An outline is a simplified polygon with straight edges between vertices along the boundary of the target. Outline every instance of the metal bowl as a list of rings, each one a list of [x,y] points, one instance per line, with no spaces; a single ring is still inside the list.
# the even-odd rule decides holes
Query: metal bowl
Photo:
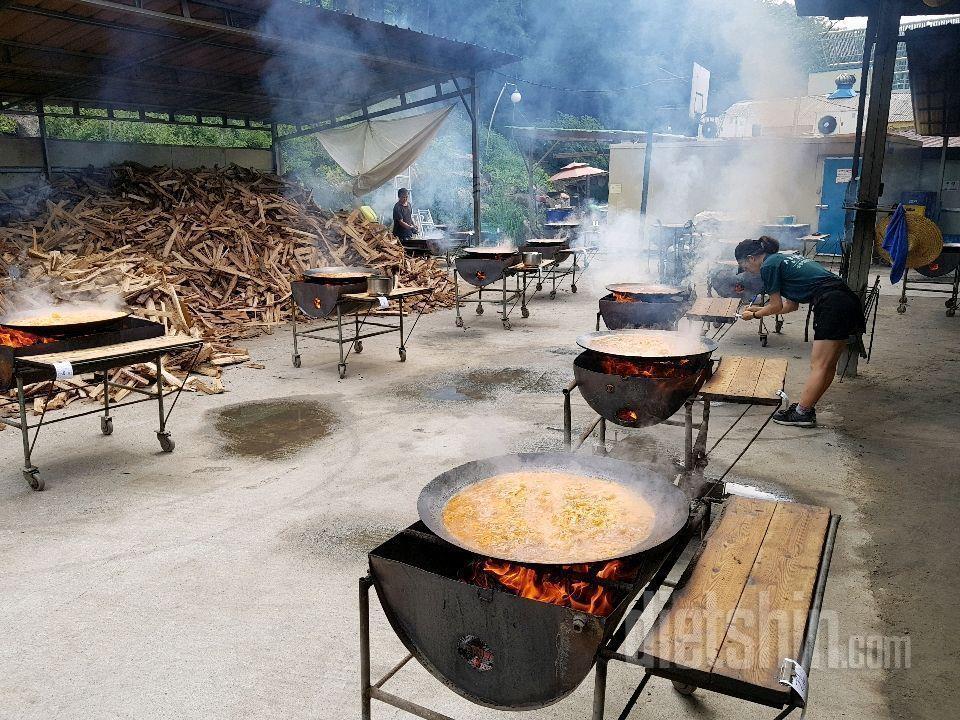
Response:
[[[393,276],[379,275],[371,275],[366,278],[367,293],[370,295],[383,296],[387,296],[393,291],[395,284],[395,280]]]
[[[528,252],[523,252],[521,255],[523,265],[529,267],[539,267],[543,259],[543,254],[539,252],[530,251]]]

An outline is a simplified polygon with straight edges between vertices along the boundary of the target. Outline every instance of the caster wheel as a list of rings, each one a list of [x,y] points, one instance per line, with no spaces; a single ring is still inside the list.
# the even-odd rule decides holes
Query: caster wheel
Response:
[[[45,486],[43,479],[39,475],[39,470],[36,468],[32,468],[28,470],[26,469],[22,471],[23,476],[33,491],[43,491]]]
[[[550,299],[555,299],[556,297],[556,290],[551,290],[550,294],[549,295]]]
[[[521,308],[521,316],[524,318],[528,318],[530,315],[529,309],[525,307]]]
[[[682,695],[687,696],[691,696],[697,690],[697,686],[676,681],[672,681],[673,686],[676,692]]]
[[[464,327],[464,322],[462,318],[463,317],[457,317],[455,321],[455,325],[460,328]]]
[[[509,320],[510,319],[504,319],[502,325],[503,323],[503,328],[506,330],[511,330],[512,326]]]
[[[576,294],[577,292],[577,288],[576,284],[571,284],[571,293]]]
[[[760,340],[762,348],[763,347],[767,347],[768,343],[768,337],[764,335],[765,336],[761,336]]]
[[[957,300],[952,298],[949,299],[945,301],[945,306],[948,308],[956,308],[957,304]]]
[[[898,305],[897,309],[897,313],[900,314],[905,314],[906,310],[906,306],[904,305]]]
[[[363,344],[361,341],[357,341],[354,345],[354,352],[358,354],[362,353],[363,349]]]
[[[175,447],[175,442],[168,432],[157,432],[157,437],[159,441],[162,451],[168,453],[173,451]]]
[[[402,348],[399,351],[400,362],[405,362],[407,358],[406,350]]]
[[[301,356],[298,354],[296,354],[292,356],[292,363],[295,368],[300,368],[302,363],[301,362]]]
[[[338,372],[339,376],[341,379],[345,378],[346,372],[346,365],[344,364],[338,364]]]
[[[477,315],[481,315],[484,313],[484,309],[482,305],[478,304],[476,308],[476,313]]]
[[[779,334],[782,331],[783,323],[778,321],[775,326],[775,332]]]
[[[101,431],[103,435],[108,436],[113,433],[113,421],[112,417],[101,417],[100,421]]]
[[[957,311],[953,308],[951,308],[946,311],[946,316],[949,317],[954,317]]]
[[[541,291],[543,290],[543,286],[542,283],[537,283],[536,286],[536,291]]]

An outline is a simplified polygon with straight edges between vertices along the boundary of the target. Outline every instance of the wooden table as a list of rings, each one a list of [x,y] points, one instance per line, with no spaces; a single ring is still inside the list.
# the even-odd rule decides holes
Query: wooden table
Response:
[[[739,317],[739,307],[741,302],[739,298],[714,298],[709,297],[697,299],[684,316],[691,321],[713,322],[726,324],[735,322]]]
[[[91,365],[105,361],[124,360],[129,364],[151,360],[158,355],[173,353],[196,347],[203,342],[194,337],[166,336],[90,348],[21,357],[16,358],[16,364],[50,369],[51,377],[56,377],[55,365],[69,363],[77,373],[87,372],[98,368],[85,369]]]
[[[807,625],[814,607],[818,615],[823,590],[815,597],[831,518],[829,508],[732,496],[722,511],[641,645],[638,657],[650,673],[672,679],[681,691],[701,687],[774,707],[782,707],[794,701],[791,689],[778,681],[781,663],[785,657],[800,662],[816,641],[808,642]]]
[[[703,399],[709,401],[722,401],[743,404],[770,405],[780,405],[789,362],[785,359],[777,358],[730,356],[721,358],[719,365],[701,388],[699,395]]]

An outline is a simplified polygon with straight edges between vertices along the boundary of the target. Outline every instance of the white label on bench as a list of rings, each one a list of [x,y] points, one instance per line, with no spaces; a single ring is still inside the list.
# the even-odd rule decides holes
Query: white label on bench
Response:
[[[781,664],[779,682],[781,684],[791,686],[805,704],[808,690],[808,680],[806,672],[802,666],[794,660],[785,657]]]
[[[74,377],[74,372],[71,363],[68,361],[53,362],[53,366],[55,370],[57,380],[69,379]]]
[[[380,309],[387,309],[389,306],[389,301],[387,297],[383,296],[379,296],[378,298]]]

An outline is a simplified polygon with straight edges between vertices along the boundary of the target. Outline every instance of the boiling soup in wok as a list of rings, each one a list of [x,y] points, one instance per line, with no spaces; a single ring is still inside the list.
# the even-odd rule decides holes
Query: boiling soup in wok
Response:
[[[537,470],[504,473],[485,479],[459,491],[445,505],[442,516],[445,527],[465,547],[479,554],[531,563],[560,564],[621,556],[650,535],[656,511],[641,495],[629,488],[608,480],[558,471]]]

